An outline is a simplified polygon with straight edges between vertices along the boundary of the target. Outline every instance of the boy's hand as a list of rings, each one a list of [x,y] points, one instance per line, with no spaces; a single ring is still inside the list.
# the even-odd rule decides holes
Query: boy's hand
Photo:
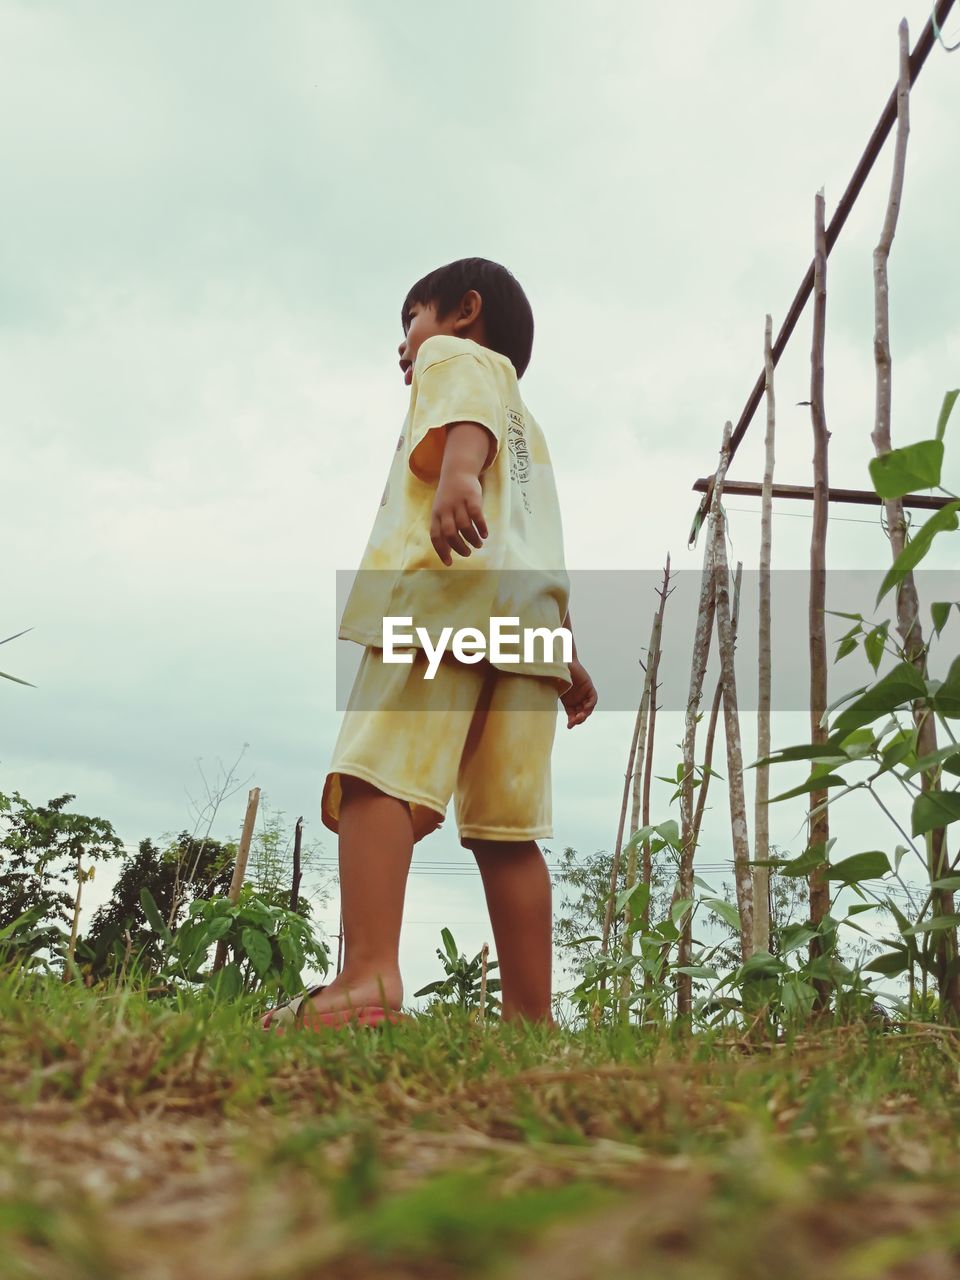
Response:
[[[433,546],[444,565],[452,565],[451,550],[462,556],[470,556],[467,542],[478,549],[488,534],[482,507],[482,486],[478,476],[467,471],[454,471],[444,468],[439,481],[431,516],[430,538]]]
[[[589,673],[578,659],[574,658],[569,664],[572,686],[559,698],[568,715],[567,729],[581,724],[589,717],[598,702],[597,692]]]
[[[436,494],[431,514],[430,538],[439,558],[448,568],[452,563],[451,550],[462,556],[471,555],[467,542],[478,549],[489,533],[483,516],[480,474],[491,462],[496,450],[496,442],[491,432],[483,425],[470,421],[447,424],[443,456]]]

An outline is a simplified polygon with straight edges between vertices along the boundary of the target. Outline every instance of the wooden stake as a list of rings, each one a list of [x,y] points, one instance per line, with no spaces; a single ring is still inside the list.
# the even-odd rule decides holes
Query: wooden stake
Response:
[[[479,1021],[482,1026],[485,1022],[485,1013],[487,978],[487,970],[489,947],[486,941],[483,945],[481,953],[481,985],[480,996]]]
[[[889,340],[889,305],[887,264],[897,224],[904,182],[909,122],[910,66],[908,52],[908,28],[905,18],[899,25],[899,70],[897,100],[897,129],[891,186],[880,240],[874,252],[876,402],[875,423],[872,439],[877,457],[891,451],[892,367]],[[926,651],[920,619],[918,595],[912,570],[905,575],[897,594],[897,629],[903,641],[905,656],[926,678]],[[957,933],[955,927],[934,932],[933,942],[939,997],[944,1012],[951,1021],[960,1020],[960,977],[957,973]],[[936,719],[918,703],[913,706],[913,718],[918,731],[917,754],[923,758],[937,750]],[[894,560],[906,545],[902,498],[884,502],[886,522]],[[940,827],[927,835],[928,872],[932,882],[946,876],[946,832]],[[955,908],[952,891],[936,889],[930,891],[933,917],[953,917]],[[938,789],[936,771],[924,772],[920,781],[924,792]]]
[[[809,598],[810,708],[811,742],[826,742],[828,727],[823,723],[827,706],[827,655],[825,623],[826,540],[828,517],[828,439],[824,407],[824,363],[826,300],[825,202],[822,190],[815,198],[815,238],[813,338],[811,358],[811,415],[814,441],[813,470],[815,496],[810,555],[810,594]],[[810,792],[808,845],[822,846],[825,859],[829,835],[828,792],[824,787]],[[829,909],[829,883],[821,867],[810,874],[809,889],[811,925],[816,929]],[[830,984],[824,979],[815,979],[816,1008],[823,1011],[829,1000]],[[824,953],[823,939],[816,935],[808,946],[811,963]]]
[[[641,764],[651,690],[652,668],[648,650],[648,659],[641,696],[634,728],[625,776],[614,854],[611,867],[610,890],[606,904],[601,941],[601,954],[607,954],[622,853],[624,831],[626,820],[628,801],[638,768],[636,762],[639,748]],[[600,990],[604,989],[605,983],[601,979]],[[654,620],[654,633],[657,627]]]
[[[704,750],[703,774],[697,794],[697,801],[693,824],[693,844],[695,848],[699,843],[700,833],[710,782],[716,731],[723,698],[723,683],[721,675],[717,680],[712,701]],[[731,621],[731,626],[734,644],[737,638],[742,574],[742,562],[738,562],[734,577],[734,594]],[[670,912],[681,897],[680,882],[678,878],[673,891]],[[665,943],[660,952],[661,964],[665,964],[670,950],[670,943]]]
[[[245,876],[250,847],[252,840],[260,797],[260,787],[254,787],[249,792],[246,812],[228,897],[231,903],[237,903]],[[227,949],[227,942],[222,938],[218,943],[212,972],[220,971],[226,961]]]
[[[650,722],[655,712],[657,673],[660,661],[662,628],[666,601],[669,594],[670,559],[668,554],[664,571],[663,585],[659,591],[659,605],[653,621],[649,646],[646,676],[642,704]],[[631,818],[632,826],[631,837],[639,828],[640,806],[640,777],[641,763],[637,762],[634,773],[633,808]],[[621,1002],[620,1021],[627,1021],[629,1010],[628,1000],[633,978],[631,971],[627,968],[621,978],[619,997]],[[624,889],[630,889],[637,883],[637,842],[631,841],[629,849]],[[627,931],[624,954],[629,957],[633,955],[633,935],[628,931],[636,915],[631,902],[627,902],[624,911],[624,918]],[[641,741],[645,742],[646,726],[641,726]]]
[[[681,820],[681,848],[679,885],[680,899],[692,898],[695,840],[693,820],[693,793],[694,789],[696,729],[715,613],[714,537],[713,530],[720,509],[718,500],[710,506],[710,524],[705,542],[697,625],[695,630],[682,752],[683,769],[680,800]],[[692,981],[689,975],[678,973],[677,996],[677,1018],[688,1018],[692,1010]],[[692,944],[691,921],[689,911],[681,923],[678,950],[678,966],[689,966]],[[721,454],[716,474],[717,489],[721,490],[729,461],[729,449],[724,449]],[[724,440],[729,439],[725,429]]]
[[[772,496],[775,455],[775,416],[774,367],[772,355],[772,317],[768,314],[765,319],[764,350],[766,406],[765,464],[761,508],[761,537],[758,592],[759,598],[757,758],[762,760],[770,755],[771,677],[771,604]],[[760,765],[755,772],[755,861],[766,861],[769,857],[769,765]],[[769,868],[757,866],[753,869],[754,891],[754,950],[770,952]]]
[[[828,494],[829,502],[834,503],[882,507],[884,503],[874,490],[865,490],[841,488],[831,488]],[[904,508],[939,510],[954,500],[950,497],[940,497],[922,494],[908,494],[899,499]],[[772,495],[774,499],[783,499],[809,501],[814,500],[815,492],[812,486],[772,484]],[[758,497],[763,495],[763,484],[751,481],[734,481],[727,479],[723,485],[726,495]],[[713,477],[697,478],[692,487],[695,492],[712,492]]]
[[[746,962],[754,952],[753,889],[743,777],[743,762],[735,670],[735,642],[732,628],[729,591],[729,579],[725,542],[726,533],[722,517],[713,523],[713,535],[715,539],[714,559],[716,570],[716,621],[721,670],[728,784],[735,883],[740,923],[742,961]],[[729,437],[725,435],[724,447],[729,448]]]
[[[899,85],[893,91],[841,198],[826,233],[826,251],[832,249],[847,218],[898,115],[900,92]],[[909,78],[907,84],[915,82],[935,41],[934,23],[942,28],[955,0],[937,0],[931,17],[926,24],[908,61]],[[773,346],[773,356],[775,365],[784,350],[814,285],[814,264],[810,264],[786,316]],[[749,396],[732,437],[731,459],[747,429],[763,395],[766,375],[762,372]],[[712,488],[702,500],[694,521],[690,542],[694,543],[701,523],[710,506]]]

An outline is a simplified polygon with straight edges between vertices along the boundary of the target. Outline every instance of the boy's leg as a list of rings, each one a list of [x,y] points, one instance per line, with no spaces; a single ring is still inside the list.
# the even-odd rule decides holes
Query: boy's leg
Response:
[[[405,891],[415,838],[409,806],[360,779],[343,775],[339,827],[339,855],[340,889],[344,939],[343,971],[311,1002],[320,1013],[368,1003],[399,1009],[404,998],[398,957]]]
[[[555,1025],[552,1015],[552,890],[549,871],[536,840],[551,835],[552,809],[550,761],[557,720],[557,685],[550,679],[503,672],[490,668],[466,742],[457,781],[456,806],[461,843],[474,853],[482,876],[499,965],[503,1018],[522,1017]]]
[[[403,992],[398,953],[405,891],[415,836],[409,806],[357,777],[342,775],[339,826],[339,861],[341,907],[345,948],[343,970],[308,1003],[318,1014],[370,1005],[399,1010],[402,1004]],[[310,1008],[304,1008],[305,1018],[309,1024]],[[269,1027],[269,1014],[263,1025]]]
[[[552,895],[549,871],[538,845],[534,840],[516,842],[463,839],[476,858],[483,882],[499,965],[503,1016],[505,1020],[522,1017],[555,1025],[551,1009],[552,987]]]

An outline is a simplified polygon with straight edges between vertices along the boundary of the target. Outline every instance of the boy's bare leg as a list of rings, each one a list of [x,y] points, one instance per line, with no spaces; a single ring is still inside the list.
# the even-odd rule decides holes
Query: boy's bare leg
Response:
[[[551,1008],[552,986],[552,894],[549,870],[535,840],[521,842],[466,840],[475,856],[482,878],[494,937],[499,968],[503,1016],[505,1020],[522,1017],[555,1025]]]
[[[344,969],[310,1003],[320,1013],[364,1005],[375,1005],[400,1009],[403,993],[398,952],[406,885],[414,842],[409,807],[362,780],[343,775],[339,827],[339,870],[344,939]]]

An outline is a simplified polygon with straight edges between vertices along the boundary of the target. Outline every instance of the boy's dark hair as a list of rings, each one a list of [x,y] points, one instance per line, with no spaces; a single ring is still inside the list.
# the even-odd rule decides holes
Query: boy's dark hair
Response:
[[[473,257],[458,260],[433,270],[411,287],[401,309],[401,322],[405,333],[410,321],[409,307],[415,302],[425,306],[435,304],[438,319],[442,321],[458,307],[463,295],[474,288],[481,296],[489,346],[512,361],[519,381],[528,366],[532,350],[534,325],[532,308],[520,284],[504,266],[483,258]]]

